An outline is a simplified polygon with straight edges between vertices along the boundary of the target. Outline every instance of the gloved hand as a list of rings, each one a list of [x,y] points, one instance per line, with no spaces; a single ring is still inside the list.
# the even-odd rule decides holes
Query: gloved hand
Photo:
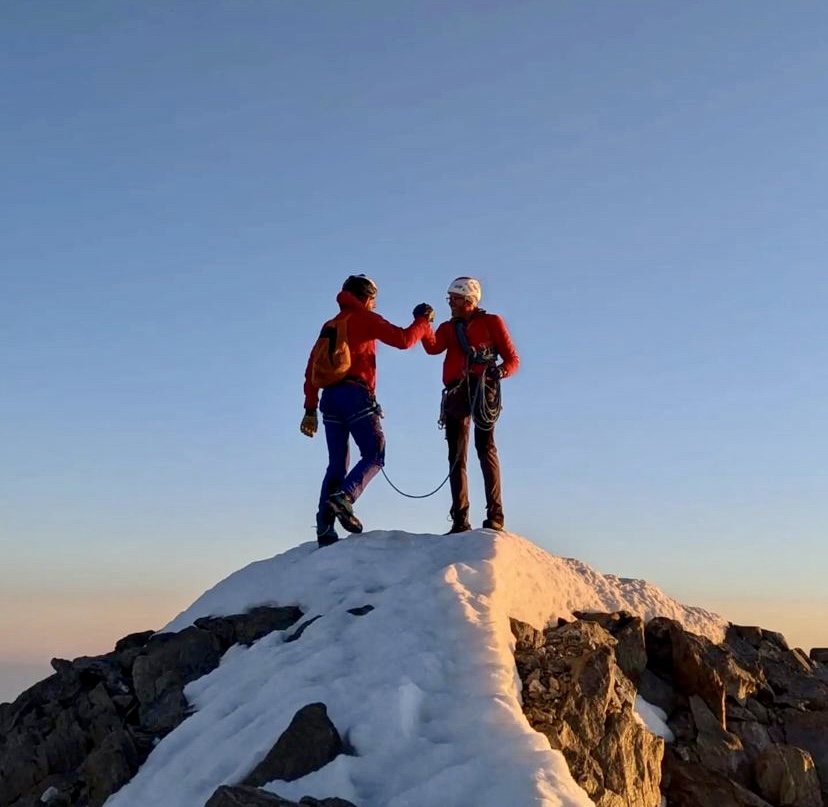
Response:
[[[302,419],[300,426],[300,431],[305,435],[312,438],[318,430],[318,422],[317,415],[315,410],[306,410],[305,416]]]
[[[433,322],[435,315],[433,308],[428,303],[419,303],[413,310],[413,317],[415,318],[425,316],[429,323]]]
[[[486,370],[487,377],[493,380],[498,380],[504,377],[505,373],[502,366],[493,365],[489,365]]]

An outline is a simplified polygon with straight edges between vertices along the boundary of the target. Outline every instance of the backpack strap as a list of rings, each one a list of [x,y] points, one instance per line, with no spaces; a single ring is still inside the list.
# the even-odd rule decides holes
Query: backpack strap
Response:
[[[501,408],[501,396],[499,375],[489,378],[487,372],[472,374],[469,366],[473,364],[484,364],[495,366],[497,359],[497,351],[493,348],[488,347],[477,349],[470,347],[466,331],[468,322],[457,318],[453,323],[459,345],[466,355],[466,368],[464,376],[466,394],[468,398],[468,411],[474,422],[475,428],[487,431],[492,429],[500,414]],[[446,388],[443,392],[439,425],[445,427],[447,397],[460,388],[459,383],[453,388]]]
[[[470,347],[466,331],[468,324],[466,320],[457,318],[453,321],[455,332],[459,345],[466,356],[468,364],[484,364],[495,363],[497,359],[497,352],[492,348],[483,348],[477,349]]]
[[[459,344],[465,355],[471,359],[473,352],[469,344],[466,331],[467,327],[467,321],[458,318],[454,320],[454,327],[456,336]]]

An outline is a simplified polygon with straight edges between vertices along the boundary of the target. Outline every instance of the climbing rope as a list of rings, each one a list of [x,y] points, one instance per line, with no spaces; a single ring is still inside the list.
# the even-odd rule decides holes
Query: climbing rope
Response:
[[[492,431],[502,411],[501,385],[498,377],[493,378],[489,377],[488,373],[484,372],[478,379],[473,396],[470,388],[468,392],[471,415],[476,427],[484,431]]]
[[[459,343],[466,357],[466,368],[462,383],[466,385],[470,414],[476,427],[484,431],[491,431],[500,415],[502,410],[501,388],[499,375],[489,376],[489,370],[495,368],[497,357],[495,352],[491,348],[476,350],[470,347],[466,335],[464,322],[458,320],[455,324],[455,332]],[[447,475],[435,489],[425,494],[410,494],[403,491],[392,482],[383,468],[381,469],[384,477],[395,491],[406,498],[419,499],[427,498],[437,493],[447,482],[460,458],[459,453],[451,466]],[[446,390],[444,390],[438,424],[440,429],[444,429],[445,421],[444,408],[445,404]],[[471,364],[487,364],[486,369],[480,375],[471,373],[470,368]]]
[[[499,382],[494,382],[495,389],[494,404],[489,404],[486,400],[485,390],[486,384],[482,378],[472,394],[471,385],[467,383],[470,409],[475,424],[482,429],[491,430],[500,413],[500,387]],[[393,483],[387,474],[384,467],[380,469],[386,480],[395,491],[406,498],[417,499],[424,499],[434,495],[446,484],[460,459],[459,453],[442,482],[433,490],[424,494],[414,494],[406,493]],[[445,391],[444,392],[438,426],[442,431],[445,423],[444,415]]]
[[[422,499],[427,498],[437,493],[443,487],[450,477],[452,468],[440,484],[433,490],[425,494],[411,494],[403,491],[393,483],[386,473],[384,468],[381,468],[383,475],[393,489],[402,496],[413,499]]]
[[[395,485],[388,476],[384,468],[381,468],[382,473],[389,485],[398,493],[406,498],[417,499],[422,499],[427,498],[437,493],[446,483],[449,479],[453,470],[460,458],[458,455],[452,464],[446,476],[438,486],[427,494],[410,494],[405,492]],[[443,409],[445,397],[445,391],[441,403],[440,417],[438,421],[438,426],[441,431],[444,427],[444,414]]]

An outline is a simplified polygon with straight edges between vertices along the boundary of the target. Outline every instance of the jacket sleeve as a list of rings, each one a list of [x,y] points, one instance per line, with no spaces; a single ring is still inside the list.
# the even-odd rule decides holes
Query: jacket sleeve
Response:
[[[502,359],[502,368],[504,377],[514,375],[518,370],[520,363],[520,359],[512,340],[510,334],[502,317],[493,314],[493,334],[496,348],[499,355]]]
[[[449,323],[443,321],[436,331],[425,335],[422,339],[422,345],[426,353],[430,355],[437,355],[447,350],[448,344],[446,335]]]
[[[304,405],[306,410],[316,410],[318,406],[319,390],[311,381],[312,352],[309,356],[305,372],[304,391]]]
[[[395,348],[402,349],[408,349],[414,346],[418,341],[432,333],[431,326],[425,317],[416,317],[409,327],[404,328],[394,325],[375,312],[368,312],[368,329],[369,337]]]

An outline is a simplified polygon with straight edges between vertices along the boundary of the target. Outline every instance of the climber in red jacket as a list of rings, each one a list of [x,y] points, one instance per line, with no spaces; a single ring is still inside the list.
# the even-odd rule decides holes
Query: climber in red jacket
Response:
[[[483,522],[483,527],[502,531],[504,524],[499,460],[494,437],[494,425],[500,410],[500,380],[516,373],[520,361],[503,318],[479,308],[482,287],[477,279],[470,277],[457,277],[448,288],[448,301],[452,318],[440,324],[435,333],[423,335],[422,344],[428,354],[436,355],[445,352],[443,367],[443,396],[440,421],[445,427],[448,450],[450,485],[452,498],[450,535],[470,530],[467,474],[466,470],[470,422],[474,421],[474,441],[482,472],[485,491],[487,517]]]
[[[361,274],[347,277],[336,299],[340,309],[337,319],[347,316],[347,340],[350,356],[350,365],[344,378],[320,391],[314,383],[312,351],[305,373],[304,394],[305,413],[300,425],[301,433],[312,438],[318,429],[317,407],[322,413],[328,452],[328,464],[321,488],[316,521],[317,540],[320,546],[327,546],[339,540],[334,525],[336,519],[350,533],[362,532],[362,524],[353,511],[353,505],[368,484],[384,465],[385,440],[380,420],[381,412],[375,396],[376,380],[376,341],[401,349],[409,349],[425,336],[432,334],[431,323],[435,315],[429,304],[421,303],[414,308],[412,324],[404,328],[394,325],[375,312],[377,287],[373,280]],[[360,460],[349,470],[349,445],[352,437],[360,452]]]

